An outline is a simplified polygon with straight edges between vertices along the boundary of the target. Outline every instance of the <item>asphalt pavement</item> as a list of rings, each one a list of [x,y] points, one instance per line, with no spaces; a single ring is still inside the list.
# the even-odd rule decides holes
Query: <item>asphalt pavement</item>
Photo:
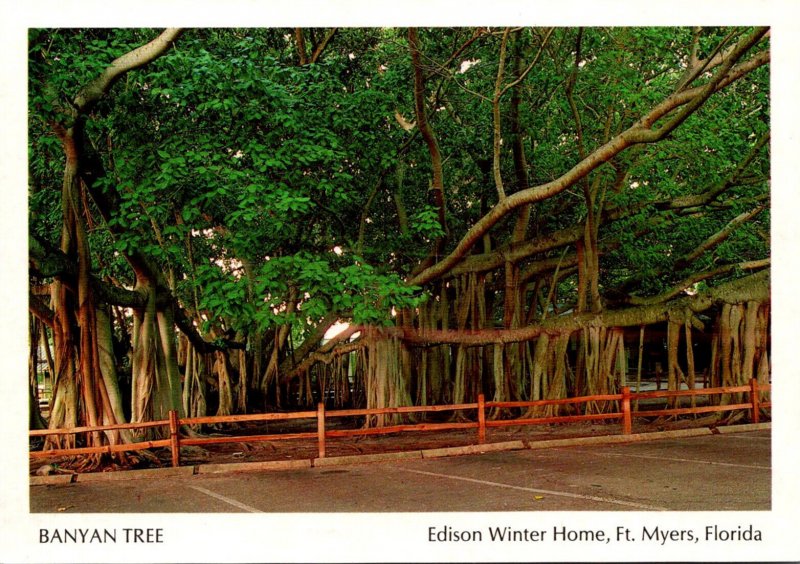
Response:
[[[281,513],[561,511],[758,511],[771,509],[771,431],[761,430],[600,445],[584,444],[535,449],[523,448],[459,456],[400,458],[380,462],[296,467],[279,470],[231,471],[193,474],[190,468],[142,474],[147,479],[117,479],[30,486],[31,513]]]

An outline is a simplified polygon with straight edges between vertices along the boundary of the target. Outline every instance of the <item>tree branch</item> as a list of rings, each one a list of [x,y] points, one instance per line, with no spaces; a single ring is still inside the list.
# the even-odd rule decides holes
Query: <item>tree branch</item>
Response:
[[[328,364],[336,357],[355,351],[366,346],[367,342],[361,339],[348,343],[342,343],[326,353],[319,351],[315,351],[289,372],[285,373],[281,379],[281,383],[285,383],[298,376],[317,362]]]
[[[444,232],[447,233],[446,211],[443,184],[442,160],[437,140],[427,118],[424,95],[425,84],[421,65],[418,34],[416,28],[409,28],[408,39],[414,75],[414,96],[416,117],[419,130],[428,148],[431,160],[432,172],[432,188],[435,205],[437,209],[439,222]]]
[[[708,309],[720,303],[741,303],[747,301],[769,302],[770,298],[770,270],[766,269],[752,275],[719,285],[704,292],[663,304],[647,305],[616,310],[555,317],[538,324],[516,329],[450,330],[418,329],[407,326],[396,330],[398,335],[409,344],[421,345],[432,344],[457,344],[477,346],[493,343],[512,343],[532,340],[542,334],[559,335],[570,333],[587,327],[625,327],[649,325],[673,319],[681,319]]]
[[[735,231],[737,227],[761,213],[767,206],[758,206],[752,210],[745,212],[734,218],[722,229],[710,236],[692,251],[679,259],[675,264],[675,270],[681,270],[687,267],[692,262],[698,258],[707,251],[715,247],[725,240]]]
[[[321,55],[323,53],[327,46],[338,30],[338,28],[332,28],[326,35],[320,43],[315,47],[310,60],[311,63],[316,63]]]
[[[634,305],[651,305],[663,303],[675,297],[697,283],[718,276],[731,273],[737,270],[758,270],[764,268],[769,267],[771,260],[768,258],[760,260],[744,262],[736,264],[729,264],[707,271],[695,273],[680,282],[664,292],[656,296],[646,297],[630,296],[626,303]]]
[[[740,40],[730,52],[718,72],[704,85],[679,92],[668,97],[636,124],[640,126],[631,140],[635,142],[651,143],[663,139],[706,102],[709,97],[742,76],[764,64],[769,60],[769,51],[764,51],[739,66],[733,67],[741,57],[761,40],[769,28],[758,28],[750,35]],[[657,129],[652,129],[653,124],[677,109],[681,110],[666,123]]]
[[[515,80],[505,86],[500,94],[501,97],[510,89],[520,84],[533,68],[538,61],[548,42],[555,28],[549,28],[541,42],[539,50],[527,67],[519,75]]]
[[[328,329],[336,322],[338,315],[334,312],[328,312],[326,316],[315,326],[310,335],[305,338],[302,344],[293,351],[293,354],[286,356],[280,366],[279,373],[285,373],[293,368],[297,363],[305,358],[323,338]]]
[[[710,187],[705,190],[700,194],[676,198],[668,202],[670,209],[689,208],[708,204],[733,185],[734,183],[751,164],[770,140],[770,132],[766,131],[759,139],[755,145],[744,159],[727,175],[717,184]],[[662,205],[667,202],[662,202]]]
[[[723,67],[719,77],[708,86],[695,88],[676,95],[671,95],[632,126],[603,144],[578,162],[573,168],[554,180],[513,194],[497,204],[470,228],[448,256],[411,277],[407,282],[411,285],[422,285],[445,274],[466,256],[467,252],[498,222],[512,211],[523,205],[547,199],[569,188],[601,165],[634,144],[657,142],[673,129],[682,123],[689,114],[695,111],[715,92],[729,85],[769,60],[769,54],[761,53],[737,68]],[[651,130],[649,126],[670,111],[690,103],[690,111],[684,114],[668,129]],[[731,64],[755,44],[767,30],[763,29],[746,38],[732,56]]]
[[[54,324],[55,314],[44,302],[40,297],[29,291],[29,311],[49,327],[53,330]]]
[[[305,43],[304,33],[302,28],[295,28],[294,32],[295,34],[295,41],[299,59],[299,64],[302,66],[307,64],[308,62]]]
[[[168,28],[152,41],[117,58],[96,78],[83,87],[74,99],[73,104],[79,113],[85,113],[106,94],[114,83],[125,74],[130,71],[145,65],[162,55],[176,41],[183,31],[181,28]]]

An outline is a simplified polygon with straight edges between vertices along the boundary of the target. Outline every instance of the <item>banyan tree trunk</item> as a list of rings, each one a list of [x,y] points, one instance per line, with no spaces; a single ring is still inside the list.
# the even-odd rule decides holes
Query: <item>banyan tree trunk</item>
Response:
[[[270,386],[274,386],[275,394],[275,406],[279,408],[281,403],[281,388],[279,374],[280,361],[291,332],[291,325],[287,323],[280,326],[276,331],[273,346],[266,369],[260,379],[260,387],[266,399],[268,396]],[[287,314],[292,315],[297,307],[297,294],[296,287],[290,287],[287,299]],[[306,378],[309,374],[306,370]]]
[[[456,282],[456,299],[454,303],[456,311],[456,325],[459,330],[478,330],[485,329],[487,325],[487,308],[486,297],[484,289],[485,278],[474,273],[470,273],[460,277]],[[483,392],[483,377],[484,369],[490,363],[484,358],[483,347],[469,347],[462,345],[456,346],[452,399],[453,403],[463,403],[476,400],[478,395]],[[460,412],[457,417],[463,417]]]
[[[367,408],[397,407],[412,405],[405,372],[401,364],[401,341],[395,337],[386,337],[376,328],[367,328],[365,337],[368,342],[365,348],[367,364],[364,376],[367,402]],[[396,422],[400,418],[396,415],[379,414],[367,417],[365,427],[379,427]]]
[[[688,316],[684,324],[686,345],[687,373],[687,385],[690,390],[694,390],[696,385],[696,377],[694,356],[692,334],[692,328],[690,318],[689,320]],[[696,397],[691,395],[691,407],[696,407]]]
[[[54,313],[54,337],[56,374],[54,380],[54,397],[50,428],[100,425],[124,422],[115,385],[116,377],[110,367],[110,328],[106,328],[108,316],[100,313],[98,300],[91,283],[91,258],[85,222],[91,218],[85,186],[80,174],[85,140],[84,128],[89,111],[108,91],[116,80],[133,68],[146,64],[162,54],[178,37],[180,30],[167,30],[156,40],[143,49],[135,50],[117,59],[94,80],[84,85],[68,107],[71,115],[68,128],[53,121],[52,126],[62,143],[65,159],[61,196],[62,214],[60,249],[78,269],[68,289],[62,280],[56,280],[51,286],[51,303]],[[84,434],[87,446],[98,446],[125,438],[120,432],[107,433],[93,432]],[[173,403],[178,408],[179,384],[174,352],[167,347],[165,351],[175,368],[168,368],[174,376]],[[68,434],[64,440],[50,435],[44,446],[75,446],[75,437]],[[102,456],[96,455],[85,458],[85,467],[94,467],[100,464]],[[164,339],[175,337],[171,326],[161,333]],[[113,455],[114,459],[125,463],[126,455],[119,453]]]
[[[181,410],[181,400],[180,374],[177,363],[177,353],[175,342],[174,324],[171,311],[167,310],[157,311],[154,288],[144,284],[148,297],[147,305],[143,308],[134,310],[132,370],[132,422],[141,422],[168,418],[170,409]],[[163,431],[156,427],[145,430],[141,435],[148,438],[159,436]]]
[[[46,331],[43,323],[32,315],[29,320],[29,380],[28,384],[29,394],[29,429],[46,429],[47,423],[43,418],[39,406],[38,368],[39,360],[39,344],[44,340]]]
[[[67,156],[62,193],[62,228],[61,251],[74,258],[78,266],[77,279],[73,288],[58,280],[51,283],[51,304],[54,314],[55,375],[53,381],[53,396],[49,426],[53,428],[74,427],[80,425],[95,426],[125,422],[112,350],[110,320],[107,312],[99,307],[90,283],[91,264],[88,241],[83,219],[76,150],[73,137],[65,136],[64,140]],[[86,447],[130,440],[130,434],[114,431],[106,433],[94,432],[84,434]],[[45,448],[67,448],[76,446],[75,435],[56,436],[51,434],[45,443]],[[85,468],[93,468],[101,464],[103,455],[94,455],[86,458],[82,464]],[[113,456],[118,461],[124,463],[127,458],[122,452]]]
[[[112,328],[111,320],[108,309],[98,308],[96,312],[96,317],[98,357],[99,372],[102,379],[101,391],[103,404],[105,408],[104,424],[112,424],[112,422],[122,422],[126,421],[122,396],[119,384],[119,379],[116,368],[116,361],[113,351]],[[125,443],[133,442],[133,434],[128,430],[120,430],[118,433],[108,433],[109,440],[113,445],[121,438]]]
[[[680,341],[681,328],[681,324],[675,321],[669,320],[667,328],[667,351],[668,355],[667,372],[667,389],[671,391],[679,390],[681,386],[681,381],[685,379],[684,373],[680,366],[678,353]],[[670,408],[677,406],[677,398],[673,397],[669,399],[668,404]]]
[[[230,371],[230,365],[227,355],[222,351],[217,351],[214,353],[215,359],[213,370],[217,375],[219,397],[218,408],[216,414],[218,416],[223,416],[232,414],[233,410],[233,398]]]
[[[524,342],[501,345],[495,344],[493,348],[492,370],[494,378],[494,392],[493,396],[495,401],[506,401],[520,399],[527,383],[528,361],[528,345]],[[505,263],[505,282],[503,320],[504,329],[520,328],[524,321],[525,284],[521,280],[519,266],[510,262]],[[491,417],[497,417],[498,413],[491,413]]]
[[[189,344],[187,348],[182,403],[183,410],[187,417],[201,417],[207,415],[207,407],[205,377],[205,362],[202,356]]]
[[[78,427],[78,395],[76,385],[76,370],[75,320],[69,303],[70,297],[64,284],[56,279],[51,285],[52,296],[51,300],[54,313],[54,328],[53,332],[55,353],[54,358],[55,372],[53,376],[49,429]],[[49,435],[45,442],[45,448],[75,448],[76,435],[71,434],[66,435]]]
[[[737,386],[746,385],[754,376],[762,383],[767,383],[769,379],[768,325],[769,305],[752,301],[745,303],[724,305],[719,318],[719,338],[721,386]],[[723,396],[722,404],[744,402],[744,393]]]
[[[239,377],[236,388],[236,412],[242,414],[247,414],[247,409],[248,381],[249,381],[248,372],[248,360],[246,350],[240,350],[235,352],[235,356],[238,367]],[[240,333],[237,340],[241,340],[248,337]]]
[[[769,322],[770,304],[751,301],[746,303],[724,304],[718,315],[711,345],[711,359],[709,369],[710,387],[746,385],[753,376],[762,384],[768,384],[770,376],[769,351]],[[722,395],[719,402],[724,405],[743,402],[746,396],[742,393]]]
[[[568,332],[552,337],[544,333],[538,337],[534,350],[532,364],[530,399],[534,401],[542,399],[560,399],[566,397],[567,389],[567,381],[570,370],[567,354],[570,338]],[[543,417],[556,416],[562,412],[564,407],[557,405],[531,407],[524,415],[524,417]]]
[[[620,346],[623,338],[623,334],[620,328],[590,327],[583,330],[582,335],[582,344],[583,364],[585,371],[586,395],[592,395],[613,394],[617,392],[618,382],[622,381],[626,363],[620,356],[624,356],[624,347]],[[586,402],[586,413],[601,413],[614,409],[610,402]]]
[[[769,344],[769,317],[770,311],[769,304],[759,304],[758,311],[755,323],[754,339],[755,351],[753,360],[753,364],[756,368],[756,377],[760,385],[765,385],[769,383],[770,379]],[[760,399],[766,401],[769,393],[763,392]]]

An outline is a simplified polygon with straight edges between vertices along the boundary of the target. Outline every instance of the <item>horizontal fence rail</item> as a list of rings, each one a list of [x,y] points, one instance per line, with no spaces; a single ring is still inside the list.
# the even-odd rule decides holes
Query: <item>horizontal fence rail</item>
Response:
[[[746,410],[752,422],[759,423],[761,409],[771,408],[771,402],[762,402],[760,396],[771,391],[771,384],[760,384],[754,377],[748,385],[670,391],[666,390],[632,393],[629,387],[623,387],[621,393],[532,401],[486,401],[482,393],[477,402],[450,405],[410,406],[326,411],[322,402],[315,411],[179,418],[177,411],[169,411],[169,419],[144,422],[29,431],[30,437],[84,433],[108,433],[112,444],[93,447],[41,450],[28,453],[31,458],[113,453],[165,447],[171,450],[172,466],[180,466],[180,446],[291,440],[317,440],[319,458],[324,458],[326,453],[326,439],[407,432],[441,431],[463,429],[478,429],[478,444],[486,443],[486,428],[619,419],[622,423],[622,434],[631,434],[633,417],[651,417]],[[317,431],[304,432],[212,437],[181,437],[180,428],[186,425],[281,421],[316,419]],[[477,411],[476,421],[435,423],[399,424],[353,429],[327,430],[325,420],[332,418],[441,412]],[[748,395],[748,402],[686,407],[668,407],[663,409],[631,410],[631,401],[706,396],[728,396],[720,398],[730,400],[732,394]],[[536,417],[529,416],[530,408],[579,405],[591,402],[605,402],[606,409],[618,401],[618,411]],[[167,426],[170,438],[132,443],[119,443],[119,431]],[[486,420],[486,409],[521,409],[528,408],[529,412],[517,418]]]

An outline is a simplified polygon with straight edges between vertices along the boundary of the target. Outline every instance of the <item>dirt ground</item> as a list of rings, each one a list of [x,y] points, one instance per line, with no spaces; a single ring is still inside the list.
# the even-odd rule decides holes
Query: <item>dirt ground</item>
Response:
[[[326,457],[395,452],[470,445],[477,443],[477,428],[445,431],[411,431],[382,435],[330,438],[326,440]],[[221,444],[181,447],[181,465],[193,465],[307,459],[318,457],[317,442],[313,439],[250,442],[242,441]],[[487,443],[516,440],[528,441],[621,434],[621,424],[616,421],[542,425],[512,426],[487,429]],[[198,437],[242,436],[316,431],[313,422],[286,421],[281,423],[228,425],[220,430],[202,429]],[[663,419],[647,420],[643,418],[634,419],[632,433],[641,433],[711,426],[718,424],[712,416],[700,418]],[[169,449],[152,449],[155,456],[140,462],[135,468],[166,467],[172,465]],[[43,465],[56,465],[62,469],[74,468],[79,461],[62,458],[47,459],[30,459],[30,472],[33,476]],[[121,468],[107,467],[93,471],[112,471]],[[330,425],[329,430],[354,427]]]

